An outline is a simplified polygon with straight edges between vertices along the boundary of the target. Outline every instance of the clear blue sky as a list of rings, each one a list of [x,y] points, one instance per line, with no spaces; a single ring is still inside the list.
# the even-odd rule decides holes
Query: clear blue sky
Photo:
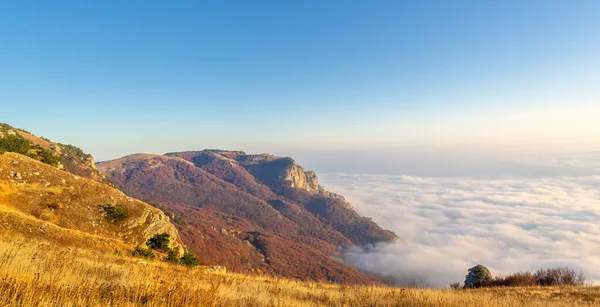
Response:
[[[2,1],[0,5],[0,120],[62,142],[76,144],[102,160],[136,152],[161,152],[219,147],[257,152],[291,153],[313,149],[338,150],[363,147],[384,148],[490,143],[490,139],[527,144],[532,141],[589,143],[600,135],[595,116],[600,114],[600,1],[326,1]]]

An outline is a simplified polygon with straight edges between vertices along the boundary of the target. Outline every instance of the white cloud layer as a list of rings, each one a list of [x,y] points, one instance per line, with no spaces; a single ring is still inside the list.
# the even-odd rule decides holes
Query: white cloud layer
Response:
[[[345,260],[363,270],[392,278],[399,282],[441,287],[447,287],[450,282],[463,281],[468,269],[477,264],[487,265],[495,276],[519,271],[564,265],[583,270],[588,281],[600,280],[600,176],[481,180],[454,178],[438,178],[374,175],[326,174],[319,176],[326,189],[342,194],[352,203],[359,214],[371,217],[381,226],[394,231],[401,238],[401,242],[379,245],[367,252],[355,247],[347,251]]]

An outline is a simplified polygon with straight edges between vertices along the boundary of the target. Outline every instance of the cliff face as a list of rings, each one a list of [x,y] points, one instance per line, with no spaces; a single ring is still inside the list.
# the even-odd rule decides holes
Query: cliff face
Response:
[[[266,165],[268,170],[270,166],[274,166],[272,170],[277,174],[277,181],[282,184],[286,184],[293,188],[303,190],[310,193],[317,194],[323,192],[323,188],[319,185],[317,175],[312,171],[306,171],[300,166],[291,158],[281,158],[274,161],[283,160],[283,163],[273,163],[270,165]]]
[[[306,171],[292,159],[273,156],[268,154],[250,155],[237,151],[206,150],[194,152],[171,153],[164,156],[138,154],[98,164],[98,168],[117,186],[130,196],[146,200],[160,207],[178,221],[177,226],[185,243],[206,264],[224,264],[233,271],[244,272],[254,272],[259,271],[274,275],[311,280],[324,280],[348,283],[372,283],[374,279],[336,260],[338,248],[359,244],[367,244],[393,240],[397,237],[391,232],[383,230],[369,219],[358,216],[341,196],[325,191],[318,183],[318,179],[314,172]]]
[[[284,187],[306,192],[314,196],[320,196],[345,201],[343,196],[325,190],[319,184],[319,180],[316,174],[312,171],[307,171],[301,166],[296,163],[294,159],[287,157],[279,157],[268,154],[252,155],[248,155],[238,152],[233,156],[231,152],[223,151],[218,152],[210,151],[203,151],[194,153],[199,156],[210,155],[227,156],[231,160],[245,168],[254,176],[256,180],[266,185],[275,190],[280,190]],[[187,157],[195,152],[171,154],[167,155],[177,155],[183,157]],[[345,203],[350,208],[351,204]]]

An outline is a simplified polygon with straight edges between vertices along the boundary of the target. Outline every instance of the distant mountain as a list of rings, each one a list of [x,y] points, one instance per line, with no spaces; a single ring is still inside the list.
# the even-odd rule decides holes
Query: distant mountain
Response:
[[[391,241],[397,238],[394,233],[382,229],[370,219],[359,216],[341,196],[326,191],[319,185],[317,176],[312,171],[306,171],[292,159],[265,154],[251,155],[235,151],[206,150],[193,152],[170,153],[163,156],[143,154],[137,154],[98,164],[98,169],[128,195],[144,200],[161,208],[176,221],[183,241],[205,264],[224,264],[230,269],[240,272],[264,272],[268,274],[309,280],[330,281],[349,283],[371,283],[377,280],[358,271],[354,267],[342,263],[337,257],[338,248]]]

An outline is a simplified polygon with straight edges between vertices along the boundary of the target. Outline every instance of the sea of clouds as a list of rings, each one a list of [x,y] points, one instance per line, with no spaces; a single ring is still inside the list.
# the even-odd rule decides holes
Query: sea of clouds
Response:
[[[378,175],[358,175],[331,173],[318,176],[326,189],[344,195],[359,214],[370,217],[381,226],[394,231],[401,239],[397,242],[379,245],[366,250],[357,247],[346,250],[345,261],[356,266],[362,270],[388,278],[405,285],[447,287],[450,282],[463,281],[468,268],[480,263],[488,267],[494,275],[503,275],[517,271],[559,266],[569,266],[583,271],[588,282],[600,281],[600,176],[493,179],[444,178]]]

